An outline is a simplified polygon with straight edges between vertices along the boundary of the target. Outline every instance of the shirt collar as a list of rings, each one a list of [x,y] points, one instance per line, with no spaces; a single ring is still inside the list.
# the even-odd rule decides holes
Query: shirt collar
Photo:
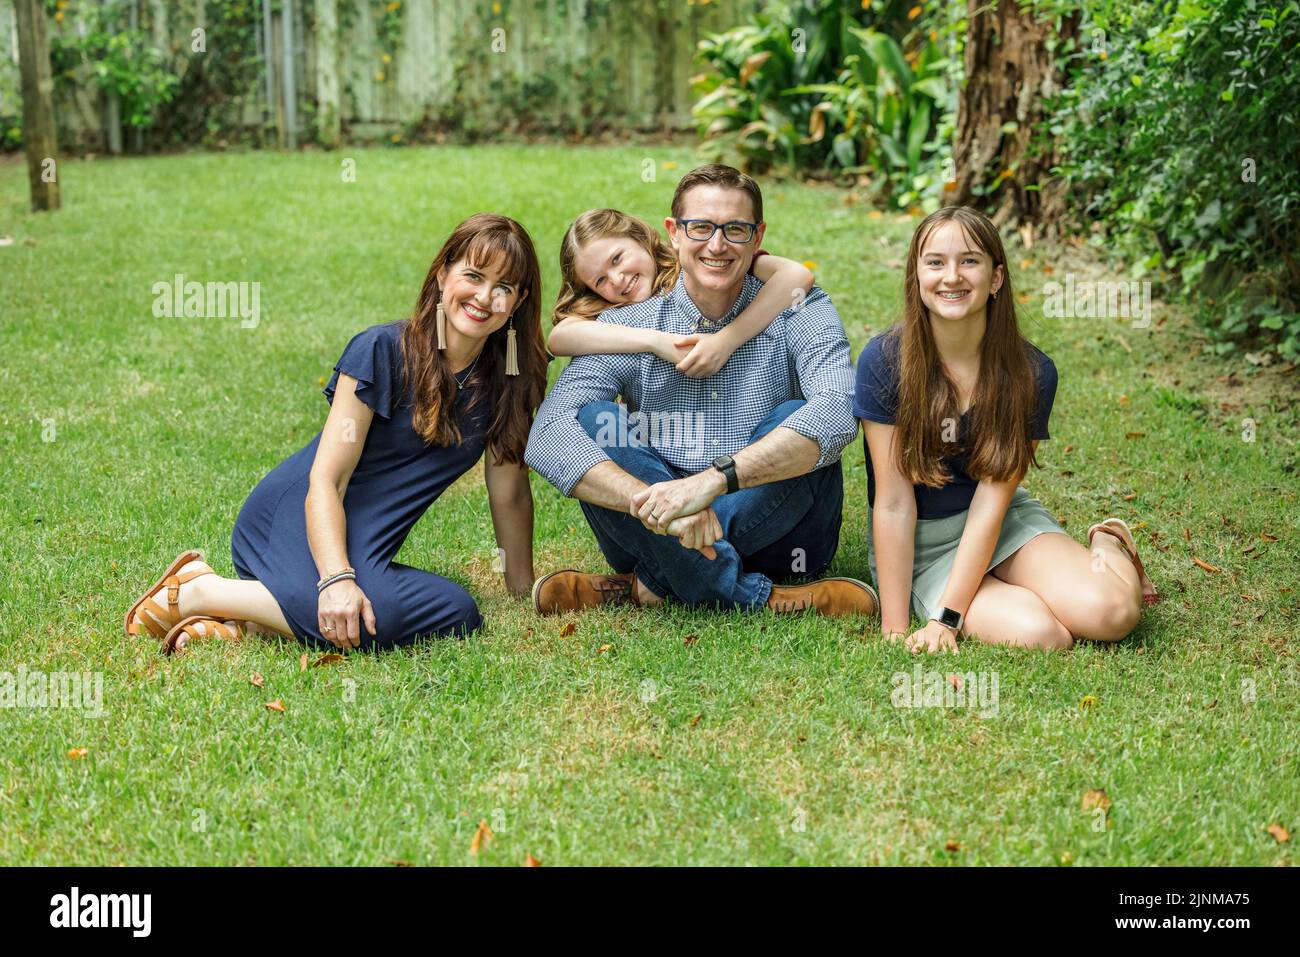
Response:
[[[727,325],[750,303],[756,294],[757,281],[747,273],[743,278],[740,294],[726,314],[716,321],[705,319],[685,289],[684,271],[679,276],[668,297],[687,320],[698,325],[720,327]]]

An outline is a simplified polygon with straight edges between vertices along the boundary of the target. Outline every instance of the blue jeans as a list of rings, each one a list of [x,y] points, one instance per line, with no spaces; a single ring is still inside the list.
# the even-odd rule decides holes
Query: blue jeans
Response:
[[[842,469],[838,462],[807,474],[719,496],[712,504],[724,533],[715,544],[716,558],[711,561],[697,550],[684,548],[676,537],[655,534],[629,514],[581,502],[581,507],[604,555],[616,573],[633,572],[646,588],[663,598],[672,597],[687,605],[758,611],[766,605],[773,582],[816,578],[830,565],[838,545],[843,503]],[[577,419],[592,438],[613,433],[624,441],[602,447],[618,467],[649,484],[681,478],[689,474],[671,466],[626,423],[626,408],[610,401],[595,401],[580,408]],[[805,403],[793,399],[777,407],[751,432],[751,444],[764,436]]]

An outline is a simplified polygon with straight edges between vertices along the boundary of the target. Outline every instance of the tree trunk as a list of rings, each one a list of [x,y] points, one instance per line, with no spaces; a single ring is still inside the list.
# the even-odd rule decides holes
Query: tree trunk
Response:
[[[315,36],[316,46],[315,67],[317,110],[317,140],[323,146],[333,149],[340,145],[341,133],[338,68],[338,34],[336,0],[315,0]]]
[[[28,168],[33,211],[56,210],[61,206],[59,185],[57,179],[57,145],[52,96],[53,90],[45,9],[40,0],[15,0],[23,108],[23,136]]]
[[[949,202],[985,208],[999,227],[1019,224],[1048,237],[1054,237],[1064,212],[1064,183],[1050,172],[1058,161],[1056,146],[1033,131],[1045,117],[1044,101],[1058,92],[1064,79],[1046,43],[1054,35],[1062,42],[1078,35],[1078,13],[1063,17],[1058,31],[1052,19],[1036,20],[1032,9],[1022,11],[1019,0],[968,0],[968,32],[965,43],[965,84],[960,93],[954,154],[957,171],[956,188],[949,196]]]

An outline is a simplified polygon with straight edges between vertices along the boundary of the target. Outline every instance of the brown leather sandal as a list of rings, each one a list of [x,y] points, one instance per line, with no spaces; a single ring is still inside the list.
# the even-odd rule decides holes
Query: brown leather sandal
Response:
[[[197,615],[187,617],[179,622],[168,631],[161,648],[162,654],[171,654],[185,650],[191,642],[218,638],[231,641],[242,639],[248,633],[245,623],[231,619],[223,621],[209,616]]]
[[[161,642],[180,618],[178,601],[180,585],[202,575],[213,574],[213,570],[205,564],[199,569],[180,573],[180,569],[190,562],[203,560],[203,553],[198,550],[188,550],[177,557],[162,576],[131,606],[124,618],[124,633],[129,638],[139,635],[141,622],[151,635]],[[165,586],[167,605],[165,609],[154,600]],[[133,621],[139,615],[140,622]]]
[[[1124,519],[1111,517],[1089,527],[1088,532],[1088,542],[1090,548],[1094,536],[1099,532],[1110,534],[1118,540],[1138,571],[1144,605],[1153,605],[1159,602],[1161,597],[1145,571],[1143,564],[1137,552],[1132,533]]]

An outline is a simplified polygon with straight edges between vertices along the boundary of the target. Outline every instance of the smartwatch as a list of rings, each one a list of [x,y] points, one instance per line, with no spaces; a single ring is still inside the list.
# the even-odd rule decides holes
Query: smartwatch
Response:
[[[930,620],[938,621],[940,624],[953,629],[955,633],[959,634],[964,623],[964,616],[960,613],[950,608],[942,607],[937,614],[931,616]]]
[[[711,463],[712,467],[722,472],[726,479],[727,493],[733,493],[739,490],[739,484],[734,459],[728,455],[716,457]]]

